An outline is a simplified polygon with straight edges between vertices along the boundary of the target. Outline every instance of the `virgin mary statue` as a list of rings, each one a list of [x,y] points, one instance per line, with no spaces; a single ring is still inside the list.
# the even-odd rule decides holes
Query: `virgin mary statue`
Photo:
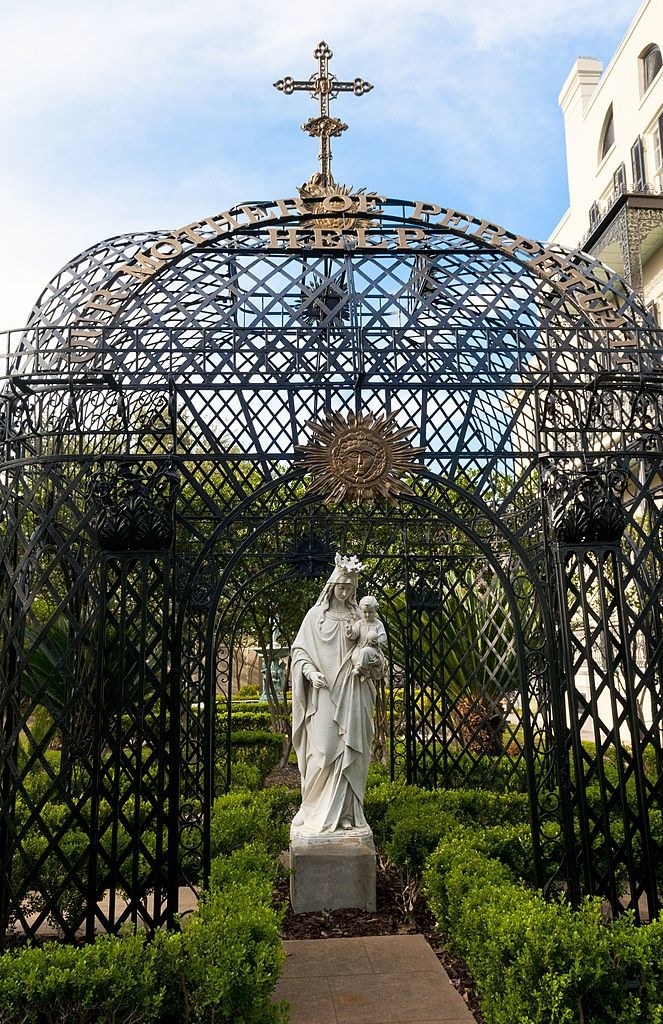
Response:
[[[335,568],[314,606],[306,613],[292,648],[292,693],[293,739],[301,775],[302,804],[292,824],[316,834],[333,832],[339,829],[368,828],[362,809],[374,733],[373,718],[376,692],[374,682],[353,672],[352,652],[357,642],[355,624],[361,615],[356,598],[358,575],[363,568],[357,559],[337,556]]]

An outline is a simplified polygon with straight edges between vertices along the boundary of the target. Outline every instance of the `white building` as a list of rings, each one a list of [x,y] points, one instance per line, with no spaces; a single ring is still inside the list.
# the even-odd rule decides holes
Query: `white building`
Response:
[[[566,247],[584,249],[625,276],[663,327],[663,0],[645,0],[605,70],[596,58],[578,57],[558,97],[564,116],[570,206],[549,239]]]

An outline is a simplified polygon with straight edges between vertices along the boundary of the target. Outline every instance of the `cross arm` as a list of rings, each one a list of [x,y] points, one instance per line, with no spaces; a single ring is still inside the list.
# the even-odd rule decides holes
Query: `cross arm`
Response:
[[[357,96],[362,96],[373,89],[373,85],[358,77],[350,82],[343,82],[333,81],[333,88],[334,92],[352,92]]]
[[[294,80],[291,76],[287,76],[274,83],[274,87],[288,95],[292,94],[295,91],[309,91],[311,95],[315,95],[316,89],[316,85],[314,81],[310,80]]]

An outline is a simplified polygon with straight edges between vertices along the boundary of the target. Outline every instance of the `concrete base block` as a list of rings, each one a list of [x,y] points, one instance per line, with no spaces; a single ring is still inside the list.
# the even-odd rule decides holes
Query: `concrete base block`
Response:
[[[290,835],[290,892],[293,911],[298,913],[349,908],[357,908],[372,911],[376,910],[376,854],[371,829],[355,829],[325,834],[311,834],[306,830],[292,827]]]

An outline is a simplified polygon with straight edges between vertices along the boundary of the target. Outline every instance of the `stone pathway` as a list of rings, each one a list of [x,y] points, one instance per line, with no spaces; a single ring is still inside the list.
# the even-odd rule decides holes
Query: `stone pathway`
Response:
[[[274,996],[275,1000],[287,999],[290,1006],[290,1024],[474,1024],[474,1018],[422,934],[340,939],[285,940],[286,962]]]

